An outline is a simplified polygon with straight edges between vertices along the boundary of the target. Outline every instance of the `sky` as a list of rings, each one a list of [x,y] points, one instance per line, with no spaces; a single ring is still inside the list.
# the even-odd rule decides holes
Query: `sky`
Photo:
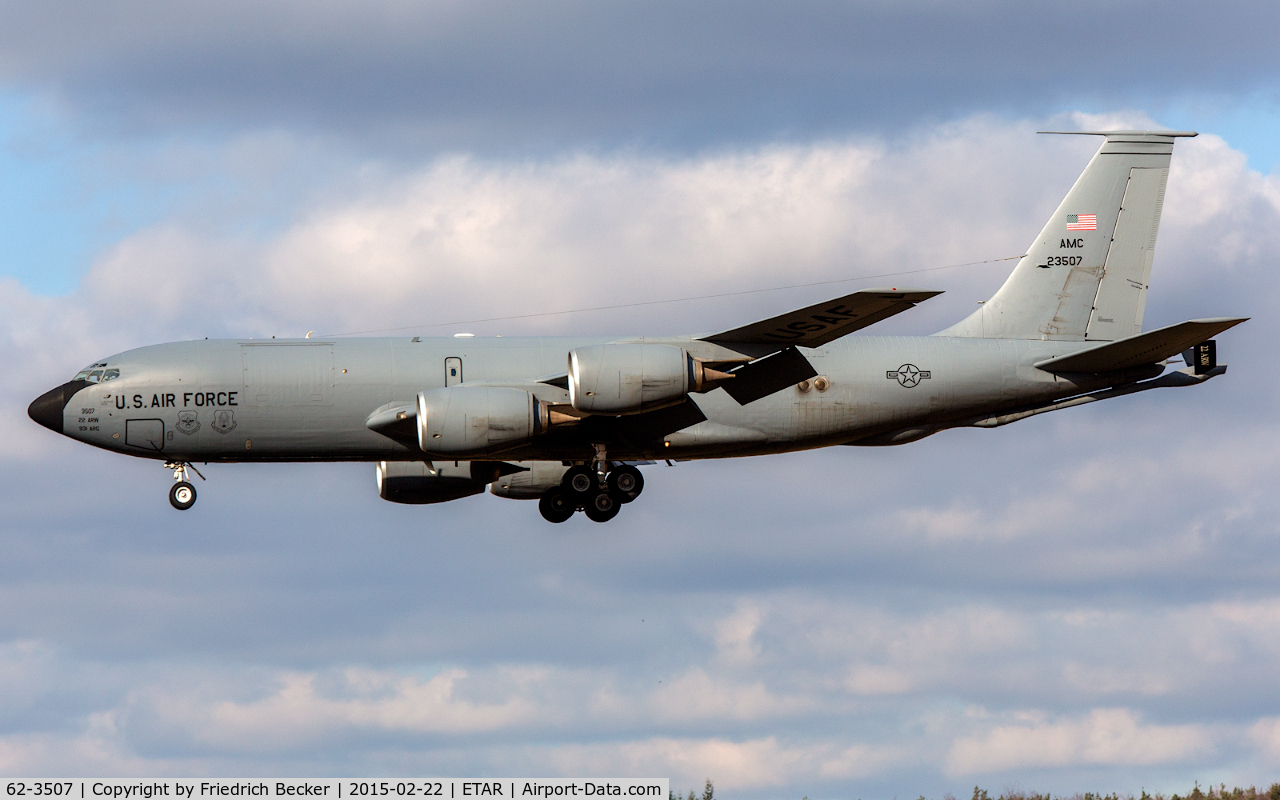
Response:
[[[1280,781],[1280,424],[1267,344],[1280,334],[1274,266],[1280,247],[1280,6],[1258,2],[800,2],[792,3],[225,2],[0,5],[0,345],[7,373],[0,394],[0,776],[668,777],[679,792],[711,778],[724,798],[967,797],[973,790],[1161,792]],[[27,403],[96,359],[137,346],[181,339],[385,331],[401,335],[667,334],[728,328],[917,270],[910,282],[946,293],[874,330],[927,335],[965,316],[998,285],[1091,157],[1096,138],[1036,136],[1036,130],[1196,129],[1176,146],[1145,320],[1148,329],[1210,315],[1253,318],[1218,338],[1227,375],[1186,391],[1150,392],[987,430],[952,430],[900,448],[850,448],[645,468],[646,492],[611,523],[545,524],[533,504],[482,496],[421,508],[380,501],[371,464],[209,465],[194,509],[177,513],[164,499],[172,478],[159,464],[99,452],[54,435],[26,418]],[[579,313],[547,313],[826,282],[840,283]]]

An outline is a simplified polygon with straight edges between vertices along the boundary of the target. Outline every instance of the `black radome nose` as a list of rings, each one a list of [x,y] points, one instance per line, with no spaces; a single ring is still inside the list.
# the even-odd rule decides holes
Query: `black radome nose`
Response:
[[[29,405],[28,414],[34,421],[47,428],[58,433],[63,433],[64,408],[76,392],[89,385],[87,381],[79,380],[66,383],[43,394]]]

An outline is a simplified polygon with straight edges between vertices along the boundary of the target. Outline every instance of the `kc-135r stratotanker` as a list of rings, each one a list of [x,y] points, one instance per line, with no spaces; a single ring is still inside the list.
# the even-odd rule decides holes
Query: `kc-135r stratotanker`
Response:
[[[1109,131],[1103,144],[998,292],[966,319],[932,336],[847,336],[940,293],[896,287],[864,290],[725,332],[656,338],[384,338],[190,341],[138,348],[98,361],[30,404],[29,416],[51,430],[102,448],[163,461],[175,473],[170,502],[181,510],[193,505],[192,462],[375,461],[379,495],[397,503],[436,503],[490,490],[499,497],[537,499],[544,518],[560,523],[580,509],[593,521],[609,520],[644,488],[638,464],[658,460],[738,457],[838,445],[897,446],[955,426],[996,427],[1037,414],[1155,388],[1195,385],[1224,372],[1211,337],[1245,320],[1240,318],[1197,319],[1143,333],[1142,324],[1153,253],[1174,142],[1194,132]],[[1166,372],[1167,362],[1181,356],[1187,367]]]

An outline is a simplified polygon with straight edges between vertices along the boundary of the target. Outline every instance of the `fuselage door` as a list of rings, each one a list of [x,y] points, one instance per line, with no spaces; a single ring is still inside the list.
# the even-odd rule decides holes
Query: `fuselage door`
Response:
[[[127,419],[125,423],[125,443],[129,446],[151,451],[159,452],[163,450],[165,438],[164,422],[159,419]]]
[[[445,387],[451,386],[463,382],[462,363],[461,357],[449,357],[445,359]]]

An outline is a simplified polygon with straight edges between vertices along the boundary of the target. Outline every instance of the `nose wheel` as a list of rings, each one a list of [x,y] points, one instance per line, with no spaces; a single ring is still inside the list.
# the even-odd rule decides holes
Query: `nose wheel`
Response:
[[[193,506],[197,498],[197,492],[188,478],[188,470],[195,473],[201,480],[205,480],[204,476],[188,462],[166,462],[165,467],[173,470],[175,483],[169,493],[169,501],[176,510],[187,510]]]
[[[184,481],[178,481],[171,489],[169,493],[169,499],[171,504],[175,509],[182,510],[186,510],[192,507],[195,503],[197,494],[194,487],[191,483]]]

